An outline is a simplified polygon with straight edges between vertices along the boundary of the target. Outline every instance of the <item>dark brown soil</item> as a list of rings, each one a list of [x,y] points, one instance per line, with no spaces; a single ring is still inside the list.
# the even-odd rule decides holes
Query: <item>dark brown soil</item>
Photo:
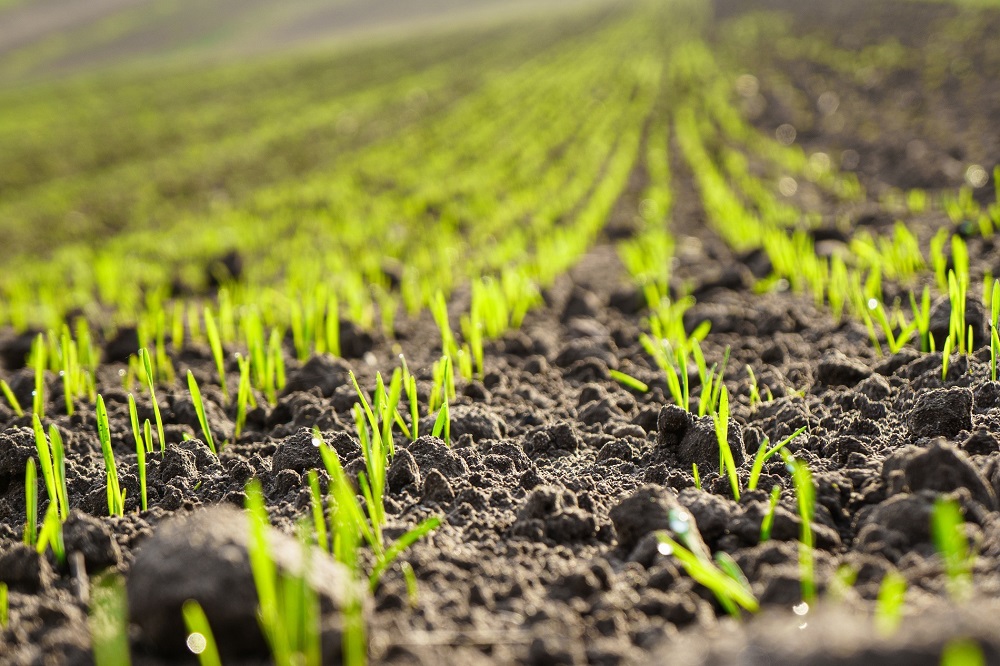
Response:
[[[419,596],[412,608],[399,570],[389,572],[367,609],[372,663],[681,664],[939,664],[944,648],[963,638],[977,642],[987,663],[1000,663],[1000,627],[995,599],[1000,587],[1000,383],[988,381],[988,348],[954,360],[943,382],[940,355],[907,350],[878,358],[862,324],[837,321],[807,298],[779,290],[759,295],[750,286],[770,270],[761,255],[736,256],[708,227],[690,174],[674,148],[676,282],[690,282],[698,302],[687,318],[713,322],[705,349],[712,360],[733,349],[725,379],[733,398],[732,442],[744,481],[761,439],[779,440],[805,425],[810,430],[788,447],[810,465],[816,487],[816,574],[822,600],[800,615],[799,516],[789,473],[779,459],[766,464],[759,490],[732,501],[728,481],[720,477],[712,424],[671,406],[665,381],[637,341],[644,327],[642,303],[607,239],[545,294],[545,306],[529,315],[522,329],[489,347],[483,380],[461,384],[452,412],[452,449],[428,436],[411,443],[398,437],[386,503],[392,535],[433,514],[443,517],[442,527],[405,554],[419,580]],[[289,354],[289,387],[276,406],[253,411],[244,434],[215,458],[199,439],[173,445],[149,461],[150,511],[140,512],[126,401],[114,361],[104,366],[100,387],[109,409],[127,503],[125,518],[107,518],[103,465],[91,406],[55,419],[68,445],[71,518],[66,525],[66,548],[80,553],[87,573],[121,571],[149,610],[170,603],[172,582],[149,562],[173,552],[160,526],[179,515],[202,521],[203,506],[242,505],[247,480],[261,479],[275,526],[289,534],[310,503],[304,472],[321,466],[307,429],[318,425],[350,471],[361,455],[354,433],[349,367],[370,390],[377,370],[392,370],[401,347],[427,395],[438,336],[432,320],[402,321],[397,342],[347,331],[345,360],[317,357],[300,366]],[[787,62],[762,52],[746,60],[768,103],[754,121],[768,133],[787,121],[803,129],[798,140],[808,151],[857,151],[859,176],[869,191],[869,206],[846,212],[857,225],[895,220],[875,203],[887,188],[955,189],[970,162],[990,168],[1000,160],[1000,144],[988,125],[1000,115],[995,67],[947,72],[939,87],[928,87],[926,43],[945,44],[942,30],[960,20],[955,10],[931,4],[849,2],[811,15],[793,1],[765,4],[792,12],[794,31],[854,49],[892,37],[909,46],[910,61],[882,72],[873,87],[813,62]],[[11,624],[0,633],[0,664],[90,662],[85,596],[75,576],[18,544],[24,515],[24,465],[35,452],[30,423],[0,404],[0,579],[11,586]],[[709,550],[730,553],[746,574],[764,610],[743,625],[730,620],[712,596],[657,549],[653,532],[669,528],[668,511],[681,505],[691,513]],[[930,533],[930,509],[941,494],[959,501],[977,555],[971,599],[955,604]],[[228,663],[262,663],[259,636],[238,631],[253,621],[248,603],[223,585],[205,587],[209,600],[237,618],[233,632],[219,632]],[[191,368],[209,401],[209,417],[217,442],[232,437],[234,410],[223,406],[208,349],[190,348],[174,359],[179,374]],[[909,585],[905,621],[892,636],[877,632],[872,619],[880,584],[888,571],[901,573]],[[133,659],[136,664],[176,663],[184,649],[146,615],[134,618]],[[844,122],[829,127],[781,104],[773,86],[779,75],[812,104],[823,91],[837,91]],[[163,389],[159,395],[169,441],[200,432],[187,391]],[[959,55],[976,62],[998,62],[1000,13],[984,12]],[[970,237],[973,283],[1000,265],[1000,252],[991,239]],[[758,543],[769,488],[783,488],[770,542]],[[924,240],[948,220],[938,212],[901,216]],[[622,199],[608,228],[627,229],[637,205],[632,191]],[[3,372],[24,404],[30,404],[31,374],[24,369]],[[775,399],[750,407],[748,363]],[[619,369],[649,384],[650,392],[636,394],[609,378],[609,369]],[[24,353],[24,340],[6,335],[0,355],[11,368]],[[204,574],[239,575],[208,557],[190,566]],[[846,563],[859,573],[851,589],[836,588],[835,571]],[[326,624],[328,660],[338,659],[335,612]],[[718,2],[719,22],[754,3]],[[58,413],[60,383],[51,377],[49,413]],[[138,400],[140,420],[153,414],[146,398]],[[692,462],[699,466],[703,491],[694,488]],[[828,201],[819,207],[832,221],[836,212]],[[205,539],[240,540],[227,533]]]

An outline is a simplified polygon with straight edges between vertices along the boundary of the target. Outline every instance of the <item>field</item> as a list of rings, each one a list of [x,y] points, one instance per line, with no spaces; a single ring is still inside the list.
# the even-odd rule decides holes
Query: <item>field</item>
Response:
[[[415,1],[403,10],[387,0],[277,3],[0,0],[0,664],[352,664],[887,664],[967,666],[1000,663],[1000,279],[1000,134],[1000,7],[995,2],[728,0]]]

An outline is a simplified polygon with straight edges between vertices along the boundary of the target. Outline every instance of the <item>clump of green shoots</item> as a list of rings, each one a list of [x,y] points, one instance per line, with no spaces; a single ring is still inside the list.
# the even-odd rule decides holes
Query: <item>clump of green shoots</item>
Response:
[[[207,419],[204,405],[201,393],[196,380],[190,370],[188,370],[187,377],[187,381],[192,400],[199,422],[201,428],[204,434],[206,442],[212,452],[217,455],[217,449]]]
[[[673,539],[667,532],[660,532],[657,536],[660,541],[659,553],[676,557],[690,577],[713,592],[725,610],[735,617],[740,617],[739,607],[754,613],[759,609],[759,605],[750,588],[749,584],[732,557],[717,557],[714,562],[702,545],[693,538],[691,520],[688,515],[673,511],[670,516],[670,528],[678,540]]]
[[[384,488],[384,480],[373,483],[364,480],[364,471],[359,476],[359,483],[365,503],[363,508],[335,453],[323,440],[318,431],[314,431],[314,435],[320,443],[320,452],[326,469],[331,479],[331,491],[334,495],[333,526],[333,537],[334,553],[339,560],[347,564],[342,557],[344,553],[337,554],[338,543],[345,540],[345,532],[355,535],[351,539],[357,540],[358,534],[369,545],[375,557],[375,564],[369,576],[369,588],[374,591],[384,574],[407,548],[439,526],[442,519],[435,516],[426,519],[391,543],[386,544],[382,529],[385,523],[384,496],[373,494],[372,488]],[[318,487],[314,499],[318,494]]]
[[[101,445],[106,470],[107,486],[107,499],[109,515],[116,516],[124,516],[124,504],[125,494],[120,487],[114,454],[111,443],[110,430],[107,412],[103,398],[100,394],[97,400],[96,414],[98,433]]]
[[[68,493],[65,472],[65,454],[63,442],[59,432],[55,425],[50,426],[51,446],[46,438],[44,430],[38,417],[33,416],[33,426],[37,453],[41,467],[42,474],[50,504],[55,508],[58,516],[64,521],[68,516]]]
[[[320,612],[318,595],[308,582],[310,548],[304,542],[302,551],[306,558],[302,571],[294,575],[280,572],[270,553],[268,535],[270,525],[259,482],[255,480],[249,483],[246,490],[246,504],[250,533],[248,548],[250,563],[259,601],[258,620],[277,666],[291,666],[299,664],[317,666],[321,663]]]

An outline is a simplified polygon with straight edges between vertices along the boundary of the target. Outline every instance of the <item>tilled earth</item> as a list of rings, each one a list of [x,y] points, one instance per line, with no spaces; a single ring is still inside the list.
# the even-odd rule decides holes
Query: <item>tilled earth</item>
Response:
[[[441,527],[406,553],[420,584],[413,601],[397,568],[387,574],[368,607],[370,653],[374,663],[691,664],[936,664],[955,639],[974,639],[988,663],[1000,663],[1000,568],[1000,383],[989,381],[986,315],[979,305],[968,306],[978,350],[968,357],[955,356],[943,381],[941,356],[909,349],[878,357],[863,326],[847,319],[839,323],[807,297],[752,288],[770,269],[761,253],[736,257],[707,227],[696,189],[675,147],[675,280],[692,284],[696,302],[687,323],[713,322],[705,347],[710,361],[733,349],[725,379],[733,399],[730,441],[745,484],[753,456],[764,436],[775,442],[808,425],[788,449],[809,463],[816,487],[816,572],[821,601],[800,614],[799,515],[789,473],[778,457],[766,464],[759,488],[735,502],[719,467],[712,419],[694,417],[671,405],[664,379],[637,342],[644,327],[643,299],[624,272],[610,237],[545,294],[545,306],[531,313],[522,328],[489,347],[483,380],[461,384],[451,411],[453,447],[426,435],[412,443],[397,437],[386,502],[391,537],[433,514],[443,518]],[[199,439],[173,444],[149,461],[149,511],[138,512],[139,492],[127,405],[119,374],[130,337],[107,342],[99,389],[107,402],[126,500],[125,518],[107,518],[103,465],[92,408],[83,404],[74,417],[53,417],[67,444],[71,517],[65,526],[66,547],[76,565],[64,570],[20,544],[24,511],[24,468],[35,449],[30,423],[0,404],[0,579],[10,586],[11,623],[0,634],[0,664],[90,662],[87,579],[109,570],[124,574],[130,595],[133,663],[172,663],[187,658],[176,608],[187,596],[199,597],[212,619],[227,663],[261,663],[267,655],[255,626],[249,568],[232,547],[246,542],[237,513],[221,507],[243,506],[246,481],[260,478],[275,526],[288,534],[310,507],[306,471],[323,467],[309,431],[317,425],[351,472],[360,469],[348,368],[371,390],[377,370],[392,371],[402,350],[426,397],[439,333],[427,317],[402,323],[395,341],[344,328],[345,359],[315,357],[301,365],[289,358],[289,383],[275,407],[252,411],[244,434],[215,457]],[[880,187],[953,187],[962,182],[953,162],[974,159],[988,167],[1000,160],[996,143],[953,127],[958,118],[981,128],[998,101],[984,82],[976,99],[929,90],[904,68],[880,80],[877,91],[800,63],[791,75],[805,95],[839,84],[844,124],[803,134],[808,150],[856,150],[858,175],[872,194],[869,205],[825,212],[879,230],[896,219],[875,203]],[[709,550],[729,552],[742,567],[764,611],[739,625],[658,546],[653,533],[670,528],[669,511],[680,506],[690,511]],[[971,598],[953,603],[930,532],[931,509],[941,494],[959,501],[976,555]],[[893,37],[917,43],[956,14],[945,7],[884,3],[872,15],[881,29],[857,32],[861,41]],[[187,348],[174,359],[179,374],[190,368],[203,387],[216,442],[232,438],[234,413],[212,385],[215,371],[207,348]],[[886,573],[899,572],[908,582],[904,623],[893,635],[877,631],[871,617]],[[168,442],[201,432],[186,389],[159,390]],[[798,34],[848,35],[867,5],[847,3],[856,10],[793,18]],[[32,373],[21,366],[27,338],[6,334],[0,346],[8,380],[24,404],[30,404]],[[968,237],[974,282],[1000,260],[991,238]],[[640,165],[608,228],[629,228],[646,173]],[[340,600],[338,567],[319,559],[317,588],[330,609]],[[949,220],[934,211],[903,218],[923,240]],[[767,132],[797,116],[774,100],[755,122]],[[783,488],[770,542],[758,540],[773,485]],[[337,612],[324,615],[326,662],[339,659]],[[750,406],[748,363],[774,399]],[[648,393],[635,393],[609,378],[615,368],[650,384]],[[876,121],[893,129],[879,138],[852,138],[850,129]],[[788,76],[792,65],[776,60],[755,64],[766,99],[769,67]],[[919,167],[901,168],[898,156],[917,140],[923,146]],[[835,585],[835,571],[846,563],[858,573],[850,589]],[[924,100],[918,108],[937,119],[910,123],[914,106],[897,104],[900,98]],[[49,414],[59,413],[61,383],[51,377]],[[937,304],[935,325],[947,327],[947,304]],[[148,398],[139,398],[139,418],[153,417]],[[288,539],[277,549],[294,560],[295,544]],[[969,51],[990,54],[990,46],[972,40]],[[691,464],[698,464],[703,490],[695,489]],[[998,14],[983,13],[982,24],[998,24]]]

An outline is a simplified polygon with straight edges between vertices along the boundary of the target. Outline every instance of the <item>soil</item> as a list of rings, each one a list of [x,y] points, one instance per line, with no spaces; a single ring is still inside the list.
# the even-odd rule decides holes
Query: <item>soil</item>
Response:
[[[764,436],[776,443],[803,425],[810,429],[788,447],[810,465],[816,488],[816,574],[821,600],[809,609],[800,607],[799,515],[789,473],[779,459],[766,464],[759,487],[736,502],[720,474],[712,424],[673,407],[663,378],[637,342],[644,327],[642,302],[607,237],[545,294],[545,305],[529,314],[522,328],[488,347],[483,379],[461,384],[452,412],[452,448],[427,435],[411,443],[398,436],[386,503],[390,537],[435,514],[443,525],[403,555],[418,576],[419,595],[412,603],[398,568],[388,574],[366,608],[372,663],[561,664],[939,664],[943,650],[966,638],[977,642],[987,663],[1000,663],[1000,625],[995,598],[1000,590],[1000,384],[989,380],[987,347],[954,359],[943,381],[941,356],[909,349],[878,357],[862,324],[836,321],[809,298],[778,290],[758,294],[751,286],[770,271],[765,257],[734,254],[708,227],[691,177],[676,147],[672,152],[677,248],[673,279],[691,284],[697,300],[688,323],[712,321],[705,354],[715,360],[732,347],[725,382],[734,397],[730,440],[745,483],[750,461]],[[126,501],[125,517],[107,518],[104,474],[92,408],[82,403],[74,417],[57,416],[61,399],[58,378],[49,379],[49,411],[67,443],[71,516],[64,533],[74,566],[63,569],[19,544],[24,513],[24,466],[35,450],[29,421],[0,404],[0,580],[10,585],[10,625],[0,633],[0,664],[90,663],[87,578],[110,571],[125,575],[131,606],[133,663],[173,664],[188,658],[173,610],[190,589],[214,615],[225,663],[267,663],[246,593],[247,569],[238,515],[224,507],[244,505],[246,481],[260,478],[275,528],[289,535],[310,506],[305,472],[322,466],[308,430],[318,425],[350,472],[360,458],[351,411],[356,399],[347,374],[352,368],[369,391],[403,351],[426,397],[439,336],[430,317],[401,321],[396,341],[344,327],[346,359],[315,357],[301,365],[288,354],[289,384],[275,407],[252,411],[244,434],[215,457],[199,439],[172,445],[149,461],[149,511],[138,512],[138,483],[119,361],[103,365],[99,389],[107,402]],[[851,34],[853,50],[891,37],[918,47],[914,58],[867,88],[842,72],[760,54],[749,60],[768,103],[754,122],[769,133],[785,121],[808,125],[770,86],[779,73],[809,100],[830,89],[839,92],[843,125],[816,125],[799,136],[806,151],[857,151],[857,174],[869,191],[869,204],[842,211],[820,201],[833,238],[838,215],[879,230],[900,215],[923,240],[949,221],[939,212],[900,214],[879,208],[878,194],[900,186],[952,190],[964,176],[953,164],[1000,162],[996,136],[981,134],[1000,100],[990,73],[946,74],[954,95],[925,87],[919,47],[957,17],[956,10],[931,4],[846,2],[819,16],[790,1],[759,6],[792,12],[793,32],[834,41]],[[653,532],[671,529],[669,511],[688,510],[707,549],[729,553],[744,571],[763,607],[759,616],[738,624],[657,545]],[[976,555],[970,598],[954,603],[929,529],[932,505],[943,494],[959,501]],[[180,374],[190,368],[203,388],[216,441],[232,439],[234,410],[224,405],[207,348],[186,348],[173,360]],[[904,623],[893,635],[879,632],[872,620],[882,579],[893,571],[908,581]],[[163,388],[158,392],[169,442],[200,431],[186,390]],[[324,605],[324,659],[339,660],[337,566],[321,557],[328,585],[316,584]],[[31,373],[20,365],[26,339],[7,333],[0,344],[7,379],[24,404],[30,404]],[[631,225],[645,172],[641,164],[608,225],[616,238]],[[1000,263],[993,240],[970,236],[973,282]],[[770,487],[783,488],[770,542],[758,543]],[[965,43],[969,58],[995,62],[1000,44],[985,37]],[[632,392],[610,378],[609,369],[625,371],[651,386],[647,393]],[[750,406],[748,364],[774,400]],[[858,571],[853,587],[838,586],[836,572],[845,563]],[[719,22],[755,3],[718,2]],[[277,545],[293,569],[301,555],[287,538]],[[919,158],[899,163],[915,140],[925,146]],[[872,136],[851,133],[874,123],[888,130]],[[139,419],[153,416],[148,398],[139,397]],[[982,12],[980,24],[997,26],[1000,13]],[[107,343],[107,358],[120,357],[120,340]],[[695,489],[691,464],[698,464],[703,489]]]

